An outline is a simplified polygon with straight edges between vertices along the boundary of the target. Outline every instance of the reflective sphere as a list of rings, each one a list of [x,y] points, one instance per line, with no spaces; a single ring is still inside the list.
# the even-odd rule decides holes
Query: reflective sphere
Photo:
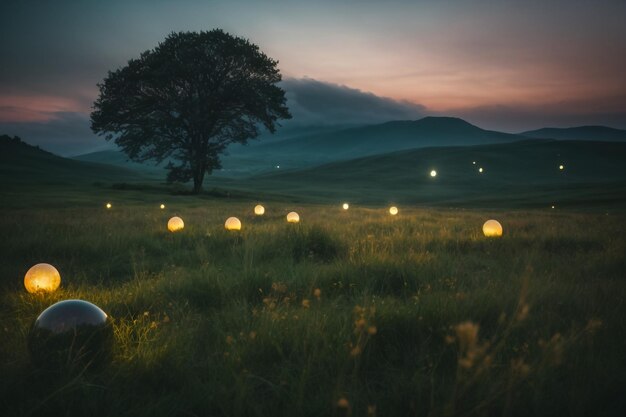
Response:
[[[392,206],[391,208],[390,206],[389,213],[394,216],[398,214],[398,208],[394,206]]]
[[[300,220],[298,213],[294,212],[290,212],[287,216],[287,222],[292,223],[298,223]]]
[[[27,272],[24,278],[24,284],[26,289],[29,293],[46,292],[52,292],[58,289],[61,282],[61,278],[57,269],[52,265],[45,263],[40,263],[31,267]]]
[[[265,212],[265,208],[261,205],[256,205],[254,209],[254,213],[259,216],[264,214]]]
[[[179,217],[176,216],[169,219],[167,226],[169,231],[174,232],[180,231],[184,228],[184,224],[183,220]]]
[[[485,222],[483,226],[483,232],[485,236],[490,237],[498,237],[502,236],[503,230],[501,224],[497,221],[492,219]]]
[[[240,220],[235,217],[231,217],[226,220],[225,225],[226,230],[232,231],[236,231],[241,230],[242,225]]]
[[[28,347],[33,362],[37,367],[52,370],[80,371],[88,367],[92,368],[101,366],[110,360],[114,338],[112,323],[107,314],[94,304],[81,300],[65,300],[56,303],[44,310],[35,321],[28,336]]]

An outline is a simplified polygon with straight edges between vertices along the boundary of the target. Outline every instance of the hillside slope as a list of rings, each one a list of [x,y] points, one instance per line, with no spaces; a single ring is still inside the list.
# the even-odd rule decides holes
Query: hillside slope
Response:
[[[39,184],[80,183],[99,181],[130,181],[143,178],[135,171],[104,164],[85,162],[64,158],[25,143],[16,137],[12,138],[3,134],[0,138],[0,183],[5,184],[35,183]]]
[[[579,126],[581,127],[563,128],[545,128],[524,132],[519,134],[527,137],[538,138],[545,138],[567,140],[586,140],[609,141],[626,141],[626,130],[617,129],[604,126]]]
[[[435,147],[393,153],[328,164],[313,168],[258,176],[246,182],[248,187],[308,197],[340,200],[345,199],[366,203],[409,202],[413,203],[465,205],[509,204],[516,206],[550,206],[554,204],[583,205],[587,202],[593,204],[603,201],[626,202],[626,143],[540,140],[528,140],[507,144],[458,147]],[[430,170],[437,170],[437,177],[430,177]],[[565,165],[561,171],[558,165]]]

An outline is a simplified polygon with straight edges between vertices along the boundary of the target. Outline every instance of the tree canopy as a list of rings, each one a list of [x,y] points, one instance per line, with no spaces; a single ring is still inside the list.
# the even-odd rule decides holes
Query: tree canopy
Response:
[[[139,58],[130,60],[126,66],[109,73],[102,83],[98,84],[100,92],[91,112],[91,127],[94,132],[116,143],[132,160],[141,162],[151,160],[160,163],[168,159],[168,181],[193,181],[193,192],[200,192],[205,175],[220,167],[220,156],[230,143],[244,143],[258,135],[263,127],[273,133],[278,125],[278,120],[291,117],[286,104],[285,92],[276,84],[282,80],[277,66],[278,62],[265,55],[258,46],[246,40],[217,29],[209,31],[172,33],[154,49],[143,52]]]

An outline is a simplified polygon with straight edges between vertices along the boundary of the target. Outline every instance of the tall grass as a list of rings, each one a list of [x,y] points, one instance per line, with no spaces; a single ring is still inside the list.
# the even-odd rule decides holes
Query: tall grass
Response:
[[[206,201],[159,210],[156,204],[138,201],[115,205],[108,211],[102,207],[5,209],[0,217],[2,262],[0,266],[0,407],[5,415],[151,415],[315,416],[326,415],[383,416],[506,415],[624,415],[623,391],[626,372],[626,264],[626,222],[623,216],[535,211],[504,211],[490,212],[401,208],[400,215],[391,218],[384,209],[351,207],[346,213],[340,207],[268,203],[263,218],[252,215],[253,202]],[[44,308],[61,299],[80,298],[96,303],[113,317],[116,341],[113,362],[102,371],[65,375],[48,374],[31,366],[25,342],[31,323]],[[51,295],[28,295],[21,281],[26,270],[36,262],[52,262],[62,274],[62,289]],[[504,237],[495,240],[482,237],[481,223],[494,216],[504,225]],[[233,234],[222,229],[225,218],[234,215],[242,219],[243,231]],[[165,222],[174,214],[185,220],[185,230],[169,234]],[[287,224],[284,217],[293,208],[301,214],[301,224]]]

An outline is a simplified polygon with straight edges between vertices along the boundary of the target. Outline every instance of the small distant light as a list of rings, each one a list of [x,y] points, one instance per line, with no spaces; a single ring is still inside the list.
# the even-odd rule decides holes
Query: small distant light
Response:
[[[165,209],[165,205],[163,204],[161,204],[160,207],[160,209]]]
[[[391,208],[390,206],[389,213],[394,216],[398,214],[398,208],[394,206],[392,206]]]
[[[112,208],[112,204],[111,203],[107,203],[106,206],[107,209],[111,209]]]
[[[349,205],[348,203],[344,203],[342,206],[342,207],[344,210],[348,210],[349,209]]]
[[[430,175],[432,177],[436,177],[437,175],[437,171],[435,170],[431,170]]]
[[[279,169],[280,167],[280,165],[276,165],[276,169]]]
[[[480,172],[478,173],[483,173],[483,169],[481,166],[478,171]]]
[[[562,165],[559,165],[559,170],[564,170],[564,165],[560,164]]]
[[[476,161],[473,161],[472,164],[475,165],[476,165]]]
[[[552,204],[551,209],[555,209],[555,206],[553,205]]]

